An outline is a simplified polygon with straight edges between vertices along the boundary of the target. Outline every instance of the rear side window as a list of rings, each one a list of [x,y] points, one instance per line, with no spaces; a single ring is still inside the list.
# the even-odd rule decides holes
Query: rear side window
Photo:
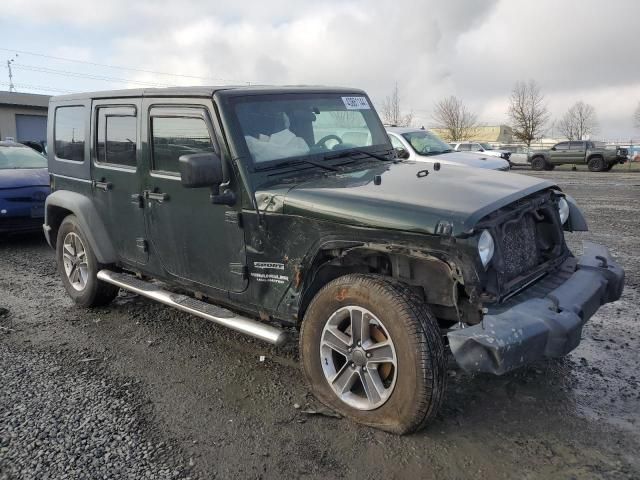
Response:
[[[179,172],[178,160],[181,155],[206,152],[214,152],[214,150],[206,123],[202,117],[177,117],[153,116],[151,122],[153,150],[153,170],[157,171],[174,172]]]
[[[470,151],[471,149],[471,145],[467,143],[462,143],[464,144],[460,144],[458,148],[459,151]]]
[[[84,162],[85,126],[84,106],[70,106],[68,107],[57,107],[55,113],[54,134],[55,154],[57,158],[79,162]]]
[[[584,150],[585,148],[585,142],[579,141],[572,141],[574,142],[570,142],[570,149],[573,150]]]
[[[120,166],[136,167],[137,122],[135,107],[104,107],[98,109],[98,117],[96,145],[96,161],[103,163],[112,164]]]

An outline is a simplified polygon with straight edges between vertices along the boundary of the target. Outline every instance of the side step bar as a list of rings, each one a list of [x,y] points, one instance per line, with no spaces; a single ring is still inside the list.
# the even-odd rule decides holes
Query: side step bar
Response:
[[[150,282],[141,280],[131,275],[105,270],[98,271],[97,278],[102,281],[112,284],[124,289],[210,321],[217,324],[256,338],[277,346],[284,344],[287,339],[286,333],[280,329],[246,317],[240,316],[229,310],[193,298],[185,295],[173,293],[162,289]]]

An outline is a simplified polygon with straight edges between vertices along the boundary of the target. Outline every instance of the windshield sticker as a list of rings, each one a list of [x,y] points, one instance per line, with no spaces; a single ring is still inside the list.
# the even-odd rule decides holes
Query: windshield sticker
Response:
[[[257,272],[252,272],[250,276],[259,282],[266,282],[271,283],[284,284],[288,282],[289,278],[284,275],[263,273]]]
[[[370,107],[366,98],[362,96],[351,96],[347,97],[342,97],[343,102],[347,110],[369,110]]]
[[[266,262],[254,262],[254,268],[259,269],[269,269],[284,270],[285,268],[284,264],[280,263]]]

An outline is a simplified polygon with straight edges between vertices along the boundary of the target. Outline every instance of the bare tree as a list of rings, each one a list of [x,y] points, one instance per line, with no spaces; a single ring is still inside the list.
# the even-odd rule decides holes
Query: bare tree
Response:
[[[452,141],[469,140],[477,134],[478,128],[477,116],[466,108],[461,100],[454,96],[449,96],[436,103],[432,117],[434,122],[434,126],[442,132],[442,135],[446,141]]]
[[[398,86],[396,82],[391,96],[387,96],[381,108],[381,113],[384,123],[387,124],[401,126],[410,126],[413,119],[413,113],[403,113],[401,107],[401,101]]]
[[[594,133],[597,129],[598,125],[594,107],[579,100],[569,109],[558,123],[558,128],[562,134],[570,140],[581,140]]]
[[[514,137],[525,143],[530,147],[531,142],[536,139],[541,137],[544,132],[544,127],[549,119],[549,114],[546,106],[544,103],[544,96],[541,92],[539,85],[533,79],[528,82],[517,82],[511,94],[508,111],[508,115],[512,125]]]
[[[636,128],[640,128],[640,102],[639,102],[634,113],[634,124]]]

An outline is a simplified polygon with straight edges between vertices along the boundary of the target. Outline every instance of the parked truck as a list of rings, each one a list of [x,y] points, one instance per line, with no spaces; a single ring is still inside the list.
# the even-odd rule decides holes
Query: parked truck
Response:
[[[609,148],[603,145],[590,141],[565,141],[557,144],[547,150],[533,151],[528,154],[528,160],[533,170],[553,170],[556,165],[568,164],[581,165],[587,165],[588,169],[593,172],[610,171],[615,164],[627,162],[628,154],[627,149],[619,147]]]

